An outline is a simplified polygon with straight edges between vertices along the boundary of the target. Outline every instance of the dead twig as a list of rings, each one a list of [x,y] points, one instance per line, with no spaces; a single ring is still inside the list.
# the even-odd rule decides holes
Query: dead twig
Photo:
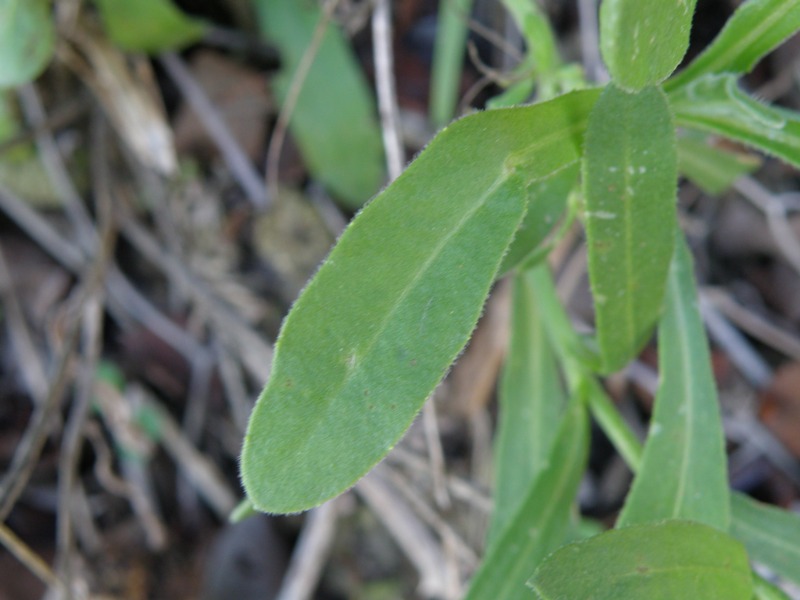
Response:
[[[175,53],[170,52],[160,55],[159,61],[168,73],[198,117],[209,135],[219,149],[223,159],[255,208],[261,210],[268,208],[271,201],[266,187],[245,153],[232,134],[218,110],[194,78],[182,59]]]

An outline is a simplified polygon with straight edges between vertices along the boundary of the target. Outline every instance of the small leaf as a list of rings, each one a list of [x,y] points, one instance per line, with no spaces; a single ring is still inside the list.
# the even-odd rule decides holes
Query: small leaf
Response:
[[[503,600],[526,599],[532,596],[525,582],[539,563],[546,555],[562,544],[569,530],[571,509],[585,466],[588,451],[589,429],[585,405],[585,388],[571,399],[569,408],[558,430],[546,466],[527,490],[515,515],[489,549],[486,557],[472,580],[465,600]]]
[[[696,0],[604,0],[600,7],[600,37],[601,53],[613,80],[619,87],[631,91],[638,91],[649,85],[659,83],[668,77],[679,64],[688,47],[691,26]]]
[[[730,533],[743,543],[752,559],[799,585],[800,582],[800,515],[755,501],[742,494],[733,494],[732,499],[733,519]]]
[[[53,54],[55,35],[49,0],[0,0],[0,88],[18,86],[33,80],[42,72],[49,62]]]
[[[726,534],[705,525],[686,521],[667,521],[658,524],[638,525],[609,531],[593,538],[563,547],[548,557],[535,573],[530,583],[539,600],[675,600],[679,599],[716,600],[752,600],[753,588],[747,556],[742,545]]]
[[[542,251],[546,240],[564,213],[570,191],[576,184],[579,168],[577,163],[547,178],[533,183],[527,188],[528,208],[524,219],[501,265],[500,273],[504,274],[524,263],[528,263],[533,254]]]
[[[678,140],[678,161],[679,171],[706,193],[710,195],[719,195],[731,186],[735,180],[742,176],[753,172],[760,166],[761,160],[755,156],[727,150],[712,145],[706,137],[701,135],[683,135]]]
[[[586,90],[530,107],[489,111],[472,115],[443,130],[409,168],[358,215],[286,318],[277,343],[271,378],[251,415],[242,455],[242,476],[248,496],[259,511],[292,512],[308,509],[346,490],[379,461],[399,439],[469,337],[504,254],[525,212],[525,189],[532,180],[546,177],[579,159],[585,122],[598,93]]]
[[[290,130],[312,175],[348,206],[356,209],[379,190],[385,179],[384,157],[375,101],[367,82],[348,43],[335,25],[329,24],[304,82],[289,124]],[[323,18],[319,3],[310,1],[284,0],[255,0],[262,35],[280,49],[282,69],[274,81],[274,89],[283,105],[294,76],[312,40],[319,21]]]
[[[156,53],[168,50],[175,50],[196,42],[202,38],[206,31],[207,26],[201,21],[187,16],[173,4],[171,0],[137,0],[133,3],[129,0],[95,0],[102,20],[110,38],[120,49],[136,52]]]
[[[740,90],[733,75],[707,75],[669,95],[669,100],[678,125],[728,137],[782,159],[796,167],[800,167],[800,115],[795,112],[770,106],[757,101]]]
[[[565,404],[565,394],[552,347],[542,322],[543,315],[534,298],[534,278],[528,270],[514,276],[512,293],[511,338],[499,388],[499,417],[495,446],[495,481],[493,497],[494,502],[488,539],[495,539],[520,506],[525,492],[548,463],[550,451]],[[547,269],[543,264],[537,269]]]
[[[587,131],[585,160],[583,166],[590,281],[595,302],[597,334],[605,373],[617,370],[635,357],[649,337],[661,312],[666,279],[674,243],[677,167],[675,134],[665,96],[659,89],[651,87],[631,95],[611,85],[603,93],[592,112]]]
[[[682,237],[677,246],[670,274],[665,313],[659,326],[659,357],[660,383],[641,465],[618,521],[619,527],[662,519],[689,519],[727,530],[730,519],[730,504],[723,433],[710,357],[702,319],[698,310],[691,256]]]
[[[758,61],[800,28],[800,4],[795,0],[750,0],[741,4],[712,43],[685,69],[665,83],[665,89],[672,91],[704,75],[719,73],[742,74],[749,72]]]

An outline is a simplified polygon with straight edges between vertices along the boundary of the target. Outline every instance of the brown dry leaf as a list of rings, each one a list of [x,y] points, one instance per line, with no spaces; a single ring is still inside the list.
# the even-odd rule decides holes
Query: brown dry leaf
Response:
[[[775,435],[796,457],[800,458],[800,362],[792,362],[778,369],[770,386],[761,395],[760,417]]]
[[[167,122],[165,111],[160,99],[152,69],[146,58],[139,56],[127,56],[110,43],[105,36],[86,21],[81,21],[71,36],[72,47],[64,49],[64,57],[67,63],[93,91],[119,135],[141,163],[165,175],[175,175],[177,168],[177,159],[171,130]]]
[[[246,68],[216,52],[204,50],[196,53],[192,58],[190,68],[193,76],[219,112],[234,138],[252,161],[257,162],[262,159],[264,142],[266,138],[266,117],[274,106],[268,93],[264,76],[252,69]],[[206,132],[205,128],[189,105],[185,101],[179,109],[174,122],[175,143],[179,153],[189,152],[207,156],[216,154],[217,148]]]

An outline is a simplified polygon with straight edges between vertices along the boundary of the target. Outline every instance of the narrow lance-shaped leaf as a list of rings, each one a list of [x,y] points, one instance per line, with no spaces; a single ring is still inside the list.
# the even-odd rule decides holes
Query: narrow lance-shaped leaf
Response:
[[[800,116],[796,112],[766,105],[750,97],[740,89],[733,75],[707,75],[669,95],[669,100],[678,125],[727,137],[745,144],[782,159],[796,167],[800,167]]]
[[[597,335],[605,372],[611,372],[622,367],[635,357],[649,337],[661,312],[666,279],[674,243],[677,165],[675,133],[665,95],[654,86],[632,95],[611,85],[603,93],[592,112],[587,131],[584,165],[584,183],[590,280],[595,304]]]
[[[493,493],[494,506],[490,523],[489,544],[500,534],[523,500],[525,492],[548,463],[550,450],[565,404],[565,394],[552,347],[542,322],[543,314],[535,301],[533,289],[534,280],[529,270],[515,275],[513,282],[511,313],[511,339],[501,379],[499,394],[499,417],[495,446],[495,483]],[[548,268],[542,265],[536,268]]]
[[[290,130],[311,173],[336,196],[352,208],[359,207],[378,190],[385,177],[383,152],[375,102],[370,89],[347,42],[335,24],[329,24],[305,79],[289,124]],[[284,102],[293,78],[311,43],[318,24],[323,17],[318,3],[293,0],[255,0],[259,25],[264,36],[280,49],[282,70],[274,82],[274,89],[280,100]]]
[[[465,600],[483,600],[489,598],[500,600],[530,599],[531,594],[525,583],[542,559],[563,543],[568,532],[572,507],[585,466],[588,450],[589,430],[585,404],[585,387],[572,398],[559,428],[545,467],[527,490],[518,510],[497,539],[489,548],[487,555],[472,581]]]
[[[660,383],[641,465],[618,521],[619,527],[661,519],[689,519],[727,530],[730,519],[730,507],[724,439],[707,341],[698,307],[691,256],[684,240],[680,236],[670,274],[665,313],[659,326],[659,361]]]
[[[800,521],[800,515],[755,501],[741,494],[734,494],[731,499],[734,517],[731,526],[731,534],[743,542],[753,560],[769,568],[782,576],[800,585]]]
[[[796,0],[750,0],[741,4],[712,43],[685,69],[665,83],[665,89],[672,91],[706,74],[720,73],[741,74],[748,73],[760,59],[800,28],[800,3]]]
[[[583,91],[530,107],[489,111],[468,117],[445,129],[409,168],[358,215],[286,318],[278,340],[271,378],[257,403],[249,423],[242,456],[242,479],[255,508],[273,513],[305,510],[346,490],[380,460],[398,440],[469,337],[503,256],[525,212],[525,186],[578,160],[587,116],[598,95],[595,91]]]
[[[660,523],[639,525],[609,531],[593,538],[563,547],[548,557],[536,572],[530,584],[539,600],[570,600],[584,598],[595,600],[673,600],[680,599],[725,600],[752,600],[753,586],[746,553],[739,542],[714,528],[688,521],[667,521]]]
[[[453,119],[459,95],[461,78],[463,69],[469,18],[472,10],[473,0],[451,0],[439,3],[438,22],[433,57],[429,113],[431,122],[437,127],[443,126]]]
[[[613,80],[619,87],[636,92],[649,85],[656,84],[667,78],[679,64],[688,47],[691,26],[696,0],[603,0],[600,6],[600,39],[601,53]]]
[[[55,34],[49,0],[0,0],[0,88],[17,86],[33,80],[46,66],[53,54]]]
[[[735,180],[756,170],[761,164],[760,158],[754,155],[725,149],[712,145],[705,135],[690,132],[678,139],[678,159],[679,171],[706,193],[710,195],[718,195],[731,186]]]

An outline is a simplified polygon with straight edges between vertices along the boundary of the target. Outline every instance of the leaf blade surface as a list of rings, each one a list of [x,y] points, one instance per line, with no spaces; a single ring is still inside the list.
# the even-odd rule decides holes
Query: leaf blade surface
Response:
[[[295,512],[309,508],[349,488],[385,455],[398,440],[469,337],[504,253],[524,215],[526,185],[578,160],[587,117],[598,93],[584,90],[532,107],[489,111],[470,116],[446,128],[396,181],[358,215],[286,318],[278,340],[272,375],[251,416],[242,455],[242,473],[246,491],[256,507],[266,512]]]
[[[612,530],[590,539],[563,547],[548,557],[537,570],[530,583],[539,600],[571,600],[581,598],[596,600],[673,600],[680,598],[696,598],[706,600],[752,600],[752,580],[746,554],[743,547],[733,538],[711,527],[687,521],[667,521],[659,523],[633,526]]]
[[[727,531],[730,520],[730,506],[724,438],[707,341],[698,307],[691,256],[685,242],[681,239],[677,245],[668,286],[666,309],[659,328],[659,359],[660,381],[653,415],[639,470],[618,521],[618,527],[664,519],[689,519]]]
[[[673,248],[675,227],[677,162],[675,133],[665,96],[656,88],[648,88],[635,94],[629,94],[611,85],[603,93],[592,112],[587,130],[586,151],[583,165],[589,273],[595,305],[597,334],[605,373],[617,370],[635,357],[649,337],[661,311],[666,280]]]

